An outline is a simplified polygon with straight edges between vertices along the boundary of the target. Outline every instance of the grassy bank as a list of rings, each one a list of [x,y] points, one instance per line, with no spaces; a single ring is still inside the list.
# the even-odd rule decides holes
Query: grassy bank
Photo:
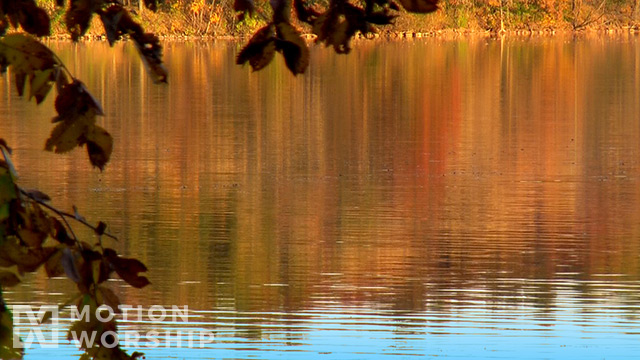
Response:
[[[441,9],[435,13],[426,15],[416,15],[401,11],[393,26],[383,26],[378,28],[380,35],[397,36],[421,36],[446,32],[464,33],[469,32],[547,33],[588,30],[639,32],[640,18],[639,0],[537,0],[533,1],[507,0],[450,0],[441,2]],[[146,31],[152,32],[162,37],[242,37],[249,36],[264,24],[270,13],[267,1],[261,2],[258,15],[239,22],[231,8],[232,0],[180,0],[163,3],[157,12],[152,12],[139,6],[137,2],[130,3],[129,7],[135,19],[141,23]],[[55,7],[55,0],[46,0],[39,3],[51,14],[53,35],[63,37],[67,35],[64,23],[65,8]],[[91,38],[103,35],[103,27],[96,16],[88,34]],[[318,7],[323,8],[327,1],[316,1]],[[306,31],[310,33],[310,28],[297,24]]]

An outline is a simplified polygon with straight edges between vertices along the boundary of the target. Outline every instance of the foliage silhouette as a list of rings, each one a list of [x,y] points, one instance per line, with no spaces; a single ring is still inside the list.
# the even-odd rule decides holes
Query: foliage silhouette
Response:
[[[350,52],[350,41],[359,32],[364,35],[376,32],[374,25],[389,25],[397,15],[390,12],[400,10],[400,6],[392,0],[364,0],[365,7],[361,8],[345,0],[331,0],[328,7],[324,12],[320,12],[304,3],[304,0],[293,0],[293,6],[299,20],[310,25],[317,42],[323,43],[327,46],[332,46],[337,54],[346,54]],[[249,63],[254,71],[260,70],[269,64],[274,57],[275,51],[282,53],[288,68],[294,75],[304,73],[309,64],[309,51],[306,43],[292,24],[290,19],[291,7],[291,1],[285,0],[269,0],[272,10],[272,20],[264,27],[258,30],[241,51],[236,60],[237,64]],[[400,0],[401,5],[408,11],[419,13],[429,13],[438,9],[437,4],[439,0]],[[234,9],[240,13],[239,17],[243,18],[247,15],[251,16],[255,11],[255,5],[252,0],[235,0]]]
[[[140,353],[127,354],[118,345],[114,347],[110,331],[117,331],[116,320],[102,322],[95,311],[102,306],[108,306],[115,312],[120,312],[118,296],[104,284],[115,274],[133,287],[142,288],[150,283],[148,279],[139,274],[148,270],[139,260],[122,257],[114,250],[103,246],[102,238],[116,238],[106,232],[107,224],[100,222],[94,226],[81,217],[75,207],[73,214],[60,210],[49,204],[51,199],[41,191],[24,189],[19,186],[17,172],[11,160],[11,147],[0,138],[0,269],[0,359],[15,359],[23,357],[23,349],[16,343],[20,341],[14,333],[12,314],[2,297],[2,288],[18,285],[23,275],[44,267],[48,277],[65,276],[75,283],[78,291],[63,306],[89,307],[88,322],[81,319],[72,324],[67,339],[83,338],[77,333],[95,334],[96,343],[81,343],[80,347],[84,350],[83,359],[111,359],[126,360],[141,357]],[[50,21],[45,11],[32,0],[2,0],[0,5],[0,72],[5,73],[8,69],[13,74],[18,94],[23,97],[28,83],[28,99],[35,99],[39,105],[55,87],[56,91],[55,108],[57,115],[51,121],[56,124],[45,144],[45,150],[61,153],[70,151],[79,146],[86,146],[90,163],[102,171],[109,161],[113,146],[113,139],[107,131],[96,124],[96,116],[103,115],[102,107],[80,80],[75,78],[55,54],[33,36],[44,36],[49,34]],[[67,27],[75,42],[86,32],[93,14],[99,14],[111,45],[126,35],[132,39],[154,82],[167,82],[167,72],[162,62],[162,49],[156,36],[145,32],[131,17],[126,10],[114,1],[90,0],[71,0],[66,15]],[[92,244],[76,237],[68,218],[94,230],[97,242]],[[23,29],[26,33],[5,34],[9,26]],[[156,8],[155,1],[146,1],[148,8]]]

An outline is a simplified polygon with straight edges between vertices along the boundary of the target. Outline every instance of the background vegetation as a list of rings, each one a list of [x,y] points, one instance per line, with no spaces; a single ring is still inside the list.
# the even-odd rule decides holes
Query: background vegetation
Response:
[[[637,30],[640,22],[640,0],[445,0],[440,2],[440,11],[430,15],[405,13],[396,19],[393,31],[397,33],[410,32],[429,32],[450,29],[474,31],[510,31],[527,30],[534,31],[555,30],[568,31],[586,29],[619,29],[627,27]],[[232,0],[167,0],[159,4],[158,11],[154,12],[145,9],[139,0],[125,0],[125,5],[132,10],[135,19],[141,23],[145,29],[161,36],[199,36],[226,37],[249,36],[264,24],[270,13],[268,1],[257,2],[257,16],[245,18],[241,21],[236,17]],[[51,14],[53,34],[64,35],[65,30],[63,22],[65,8],[57,8],[54,0],[46,0],[39,3]],[[326,8],[329,0],[314,0],[307,3],[317,8]],[[93,26],[88,34],[98,36],[103,33],[101,26]],[[294,19],[293,24],[300,27],[300,22]],[[305,28],[304,32],[311,33],[310,28]]]

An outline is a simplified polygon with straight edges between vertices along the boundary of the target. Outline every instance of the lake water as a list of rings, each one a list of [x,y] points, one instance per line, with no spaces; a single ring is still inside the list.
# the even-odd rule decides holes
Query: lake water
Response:
[[[145,341],[132,348],[154,359],[403,359],[427,356],[464,359],[637,359],[640,346],[640,37],[578,37],[430,39],[403,42],[359,41],[349,56],[340,56],[321,46],[312,46],[308,73],[293,78],[280,57],[260,73],[233,64],[241,44],[224,42],[165,43],[165,60],[170,73],[169,85],[153,86],[130,43],[110,49],[105,43],[49,44],[103,105],[106,115],[98,121],[116,138],[114,154],[104,173],[91,168],[83,148],[62,156],[42,151],[53,117],[53,96],[40,106],[17,97],[11,77],[0,78],[0,134],[12,147],[23,187],[36,187],[52,196],[54,205],[68,210],[75,204],[87,219],[107,221],[110,231],[122,239],[110,245],[147,263],[152,286],[138,291],[119,281],[110,283],[126,305],[189,306],[189,322],[155,322],[146,317],[121,322],[121,333],[174,330],[213,332],[215,339],[201,348],[190,348],[169,333],[169,347],[152,348]],[[64,279],[48,281],[42,271],[4,294],[12,304],[62,304],[73,287]],[[29,348],[26,359],[71,357],[79,351],[68,343],[57,349]]]

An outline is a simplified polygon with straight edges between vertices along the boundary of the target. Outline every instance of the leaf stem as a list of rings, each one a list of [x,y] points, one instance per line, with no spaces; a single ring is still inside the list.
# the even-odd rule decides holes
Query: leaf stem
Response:
[[[22,194],[28,197],[32,200],[48,209],[53,212],[57,214],[64,222],[69,229],[75,241],[79,243],[78,239],[69,223],[65,218],[71,218],[80,223],[91,229],[95,232],[97,232],[97,228],[89,223],[85,220],[77,217],[73,214],[60,210],[35,197],[31,194],[25,190],[18,186],[18,188]],[[103,235],[115,240],[115,241],[119,241],[117,237],[105,231]]]

